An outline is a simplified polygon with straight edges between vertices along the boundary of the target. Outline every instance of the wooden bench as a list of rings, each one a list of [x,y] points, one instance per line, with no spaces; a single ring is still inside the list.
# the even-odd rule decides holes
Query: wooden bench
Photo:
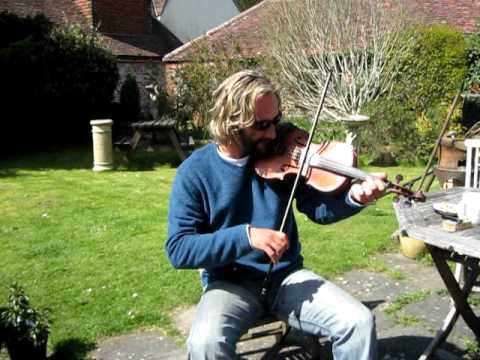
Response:
[[[125,136],[121,138],[114,142],[114,147],[121,151],[135,151],[136,148],[140,140],[141,136],[141,135],[135,132],[132,136]]]
[[[285,341],[290,333],[292,329],[287,323],[271,315],[267,315],[267,316],[259,320],[242,336],[238,342],[239,343],[262,338],[274,337],[274,342],[271,347],[264,349],[259,349],[259,352],[264,351],[263,359],[274,359],[278,358],[278,354],[285,345]],[[309,354],[309,358],[316,359],[320,359],[321,351],[321,347],[320,342],[326,342],[326,337],[321,340],[314,335],[304,334],[302,341],[302,343],[294,344],[302,347],[301,352]],[[239,355],[248,355],[245,353],[240,353]]]

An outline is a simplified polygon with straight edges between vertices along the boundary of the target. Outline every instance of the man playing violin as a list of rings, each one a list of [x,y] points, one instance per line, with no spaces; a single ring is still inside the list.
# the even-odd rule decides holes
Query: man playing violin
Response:
[[[279,92],[265,76],[256,71],[246,70],[230,76],[213,93],[215,103],[209,130],[215,142],[198,149],[178,168],[170,199],[168,238],[166,245],[167,255],[175,268],[201,268],[201,282],[204,290],[188,338],[189,359],[234,359],[237,341],[255,321],[269,313],[286,321],[293,327],[318,336],[329,336],[331,343],[335,360],[364,360],[377,358],[377,344],[374,318],[369,309],[346,292],[320,276],[304,268],[294,211],[290,208],[283,232],[278,231],[290,195],[291,183],[287,181],[267,181],[256,174],[254,168],[255,159],[268,154],[277,135],[277,125],[281,119]],[[321,193],[304,184],[298,187],[295,197],[298,210],[319,224],[329,224],[356,214],[368,203],[380,197],[385,189],[382,176],[354,184],[346,191],[334,194]],[[267,293],[262,295],[262,285],[271,263],[274,264]]]

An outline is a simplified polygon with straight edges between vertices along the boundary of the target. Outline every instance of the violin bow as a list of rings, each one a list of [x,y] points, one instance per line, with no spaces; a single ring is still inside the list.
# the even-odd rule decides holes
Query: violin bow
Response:
[[[332,77],[332,72],[330,71],[326,80],[322,94],[315,116],[314,121],[310,130],[309,135],[305,149],[305,154],[308,154],[310,146],[312,142],[314,133],[318,123],[321,111],[323,107],[328,87]],[[306,164],[307,156],[303,156],[301,160],[300,168],[296,175],[295,179],[285,211],[279,231],[283,232],[285,227],[289,211],[292,205],[296,190],[298,186],[299,180]],[[273,261],[270,261],[269,269],[263,281],[261,292],[261,297],[265,299],[268,292],[273,268],[274,264]]]

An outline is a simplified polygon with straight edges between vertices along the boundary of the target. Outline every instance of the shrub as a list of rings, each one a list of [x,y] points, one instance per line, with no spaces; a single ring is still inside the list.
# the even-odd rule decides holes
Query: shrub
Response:
[[[359,131],[360,142],[363,148],[362,151],[368,153],[372,164],[382,165],[390,165],[395,162],[403,161],[408,162],[414,162],[416,154],[412,149],[415,148],[415,136],[411,135],[415,133],[415,114],[413,111],[397,100],[392,98],[384,98],[373,103],[368,104],[364,110],[366,114],[370,116],[371,121],[365,124]]]
[[[167,93],[163,88],[159,88],[157,92],[157,102],[156,100],[157,108],[157,113],[160,118],[163,116],[168,115],[166,116],[171,115],[174,111],[174,110],[170,101]]]
[[[220,46],[215,47],[215,52],[201,46],[197,48],[198,56],[191,62],[184,65],[177,70],[173,79],[176,85],[174,104],[176,111],[176,116],[179,121],[179,130],[190,130],[198,132],[199,128],[203,130],[206,135],[206,125],[208,121],[208,114],[213,105],[213,101],[212,94],[216,87],[226,78],[236,72],[248,68],[256,67],[258,64],[258,60],[246,60],[240,58],[234,54],[228,54],[227,51]],[[237,46],[235,51],[240,51]]]
[[[468,71],[466,85],[469,90],[476,93],[480,92],[480,33],[476,33],[471,35],[466,38],[468,47]]]
[[[394,90],[404,103],[418,113],[425,112],[450,96],[461,87],[467,72],[467,45],[463,34],[446,25],[433,25],[429,26],[416,26],[406,31],[404,41],[412,42],[410,48],[403,55],[398,80]]]
[[[87,33],[78,26],[56,27],[39,15],[33,18],[21,18],[2,12],[0,19],[2,30],[11,29],[7,40],[3,40],[9,44],[0,50],[0,68],[3,83],[0,97],[4,105],[3,112],[14,115],[8,119],[4,117],[2,126],[11,134],[22,133],[21,142],[14,136],[9,137],[10,141],[2,142],[5,149],[14,150],[43,145],[66,144],[90,141],[91,136],[89,122],[93,118],[108,116],[108,110],[118,78],[116,59],[110,52],[104,49],[95,34]]]
[[[392,160],[399,162],[407,162],[426,161],[430,155],[448,112],[448,108],[456,91],[460,89],[467,72],[467,48],[465,40],[462,34],[447,26],[441,25],[417,26],[406,31],[403,37],[403,41],[410,42],[409,50],[403,54],[400,71],[394,88],[390,96],[369,104],[363,110],[371,116],[372,122],[364,127],[361,131],[362,144],[373,160],[385,159],[385,155],[390,156]],[[461,114],[457,111],[452,122],[452,127],[457,129]]]
[[[0,48],[2,49],[7,47],[11,44],[24,39],[31,38],[38,41],[45,39],[52,29],[54,25],[47,17],[40,13],[32,17],[20,18],[14,14],[6,12],[0,12]]]
[[[393,98],[384,98],[376,102],[370,103],[365,109],[365,113],[371,117],[371,121],[360,129],[360,135],[362,147],[362,152],[367,153],[372,163],[383,165],[394,163],[425,163],[429,158],[447,115],[450,107],[450,102],[443,102],[433,106],[425,112],[418,113],[397,99]],[[452,116],[449,130],[461,132],[461,108],[457,107]]]
[[[137,121],[140,116],[140,93],[138,85],[135,76],[129,73],[121,87],[120,92],[120,101],[122,113],[121,120],[124,122],[132,122]]]

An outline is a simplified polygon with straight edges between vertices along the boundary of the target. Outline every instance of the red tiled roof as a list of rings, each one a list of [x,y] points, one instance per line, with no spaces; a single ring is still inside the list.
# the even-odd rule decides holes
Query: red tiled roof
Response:
[[[236,16],[219,26],[209,31],[204,35],[187,43],[166,55],[163,59],[164,62],[183,62],[188,61],[194,57],[199,46],[205,45],[213,49],[220,47],[231,53],[230,55],[246,58],[253,58],[266,53],[266,47],[262,40],[263,36],[263,24],[266,16],[273,1],[269,0],[265,0]],[[240,46],[240,53],[236,52],[235,48],[237,44]]]
[[[167,53],[171,48],[167,47],[163,41],[156,36],[152,35],[135,35],[113,34],[101,34],[101,37],[105,46],[112,51],[115,55],[120,56],[151,57],[161,57]]]
[[[155,21],[154,22],[151,29],[148,33],[133,34],[124,32],[101,33],[101,29],[99,35],[103,40],[104,45],[113,52],[116,56],[135,57],[154,57],[161,58],[170,51],[181,45],[181,42],[162,25]],[[92,25],[92,8],[86,5],[91,4],[89,0],[0,0],[0,11],[8,11],[21,16],[33,15],[39,12],[43,13],[56,24],[80,23],[90,29]],[[166,0],[154,0],[158,3],[166,4]],[[113,10],[110,16],[117,16]],[[151,15],[144,21],[151,21]]]
[[[13,13],[23,17],[28,16],[33,16],[38,13],[42,13],[46,16],[53,22],[59,24],[78,23],[90,27],[92,24],[92,10],[88,3],[80,1],[66,0],[0,0],[0,11],[5,11]]]
[[[151,33],[147,34],[103,33],[101,35],[104,41],[104,43],[116,56],[135,57],[156,57],[161,58],[168,53],[182,44],[167,28],[155,20],[152,26]]]
[[[408,8],[419,14],[428,22],[433,23],[448,24],[465,33],[471,33],[478,31],[477,22],[480,17],[480,1],[478,0],[405,0]]]
[[[265,44],[263,23],[265,24],[271,8],[277,0],[265,0],[235,17],[204,35],[185,44],[181,47],[166,55],[162,60],[167,63],[176,63],[187,62],[194,58],[200,45],[214,50],[219,46],[232,56],[237,56],[245,58],[252,58],[264,55],[268,52]],[[480,0],[405,0],[408,8],[420,17],[431,23],[447,23],[466,33],[470,33],[476,31],[476,22],[480,17]],[[235,49],[236,45],[240,45],[240,54]]]

